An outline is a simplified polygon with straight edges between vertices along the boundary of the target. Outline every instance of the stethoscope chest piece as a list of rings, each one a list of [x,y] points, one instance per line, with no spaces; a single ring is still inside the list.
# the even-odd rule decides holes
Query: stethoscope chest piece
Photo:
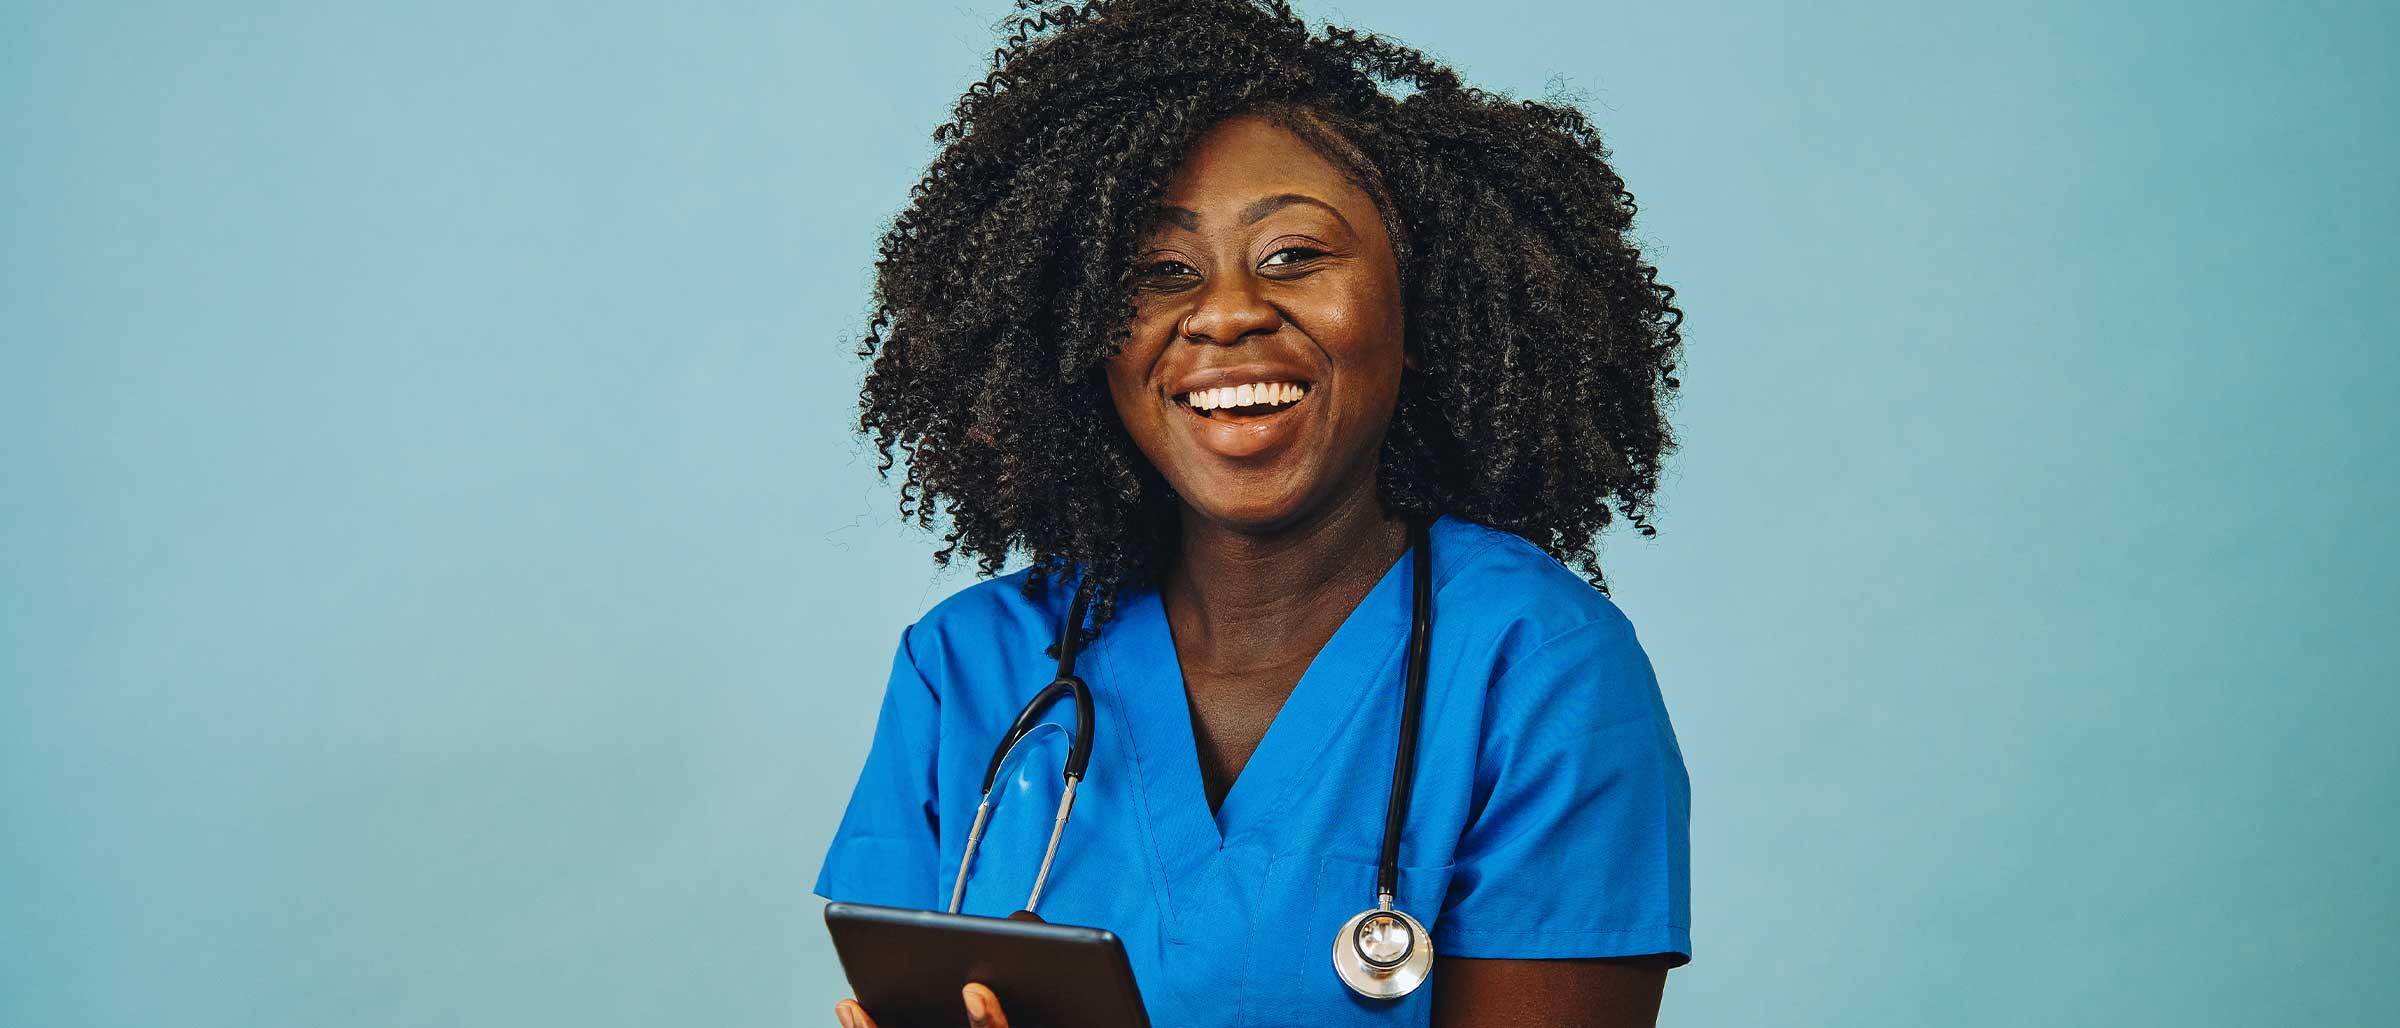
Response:
[[[1411,993],[1428,979],[1435,955],[1429,933],[1407,913],[1380,905],[1356,915],[1343,925],[1334,941],[1333,958],[1337,974],[1349,988],[1369,998],[1394,999]]]

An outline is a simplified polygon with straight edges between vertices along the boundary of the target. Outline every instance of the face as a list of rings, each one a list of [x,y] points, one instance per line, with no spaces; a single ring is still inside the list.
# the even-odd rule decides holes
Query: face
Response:
[[[1378,451],[1396,404],[1406,354],[1396,260],[1374,201],[1297,135],[1261,116],[1229,118],[1202,137],[1170,180],[1157,220],[1139,244],[1131,336],[1105,369],[1115,407],[1134,442],[1181,496],[1187,513],[1246,533],[1274,532],[1373,488]]]

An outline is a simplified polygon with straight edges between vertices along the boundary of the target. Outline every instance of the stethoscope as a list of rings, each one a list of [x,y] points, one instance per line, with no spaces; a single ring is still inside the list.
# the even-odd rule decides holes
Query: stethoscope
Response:
[[[1435,954],[1429,932],[1410,915],[1394,908],[1398,852],[1413,779],[1417,728],[1424,695],[1431,612],[1430,542],[1428,529],[1421,523],[1411,525],[1413,582],[1412,623],[1407,643],[1404,695],[1376,886],[1376,905],[1347,920],[1332,943],[1336,975],[1352,990],[1368,998],[1395,999],[1411,993],[1428,979]],[[1031,913],[1037,904],[1073,806],[1077,786],[1088,765],[1095,712],[1088,688],[1072,671],[1082,645],[1090,588],[1088,581],[1078,587],[1062,630],[1055,678],[1024,706],[990,758],[948,909],[958,913],[967,877],[992,805],[990,795],[1001,766],[1013,747],[1040,724],[1040,714],[1064,695],[1074,698],[1077,725],[1064,766],[1064,789],[1040,868],[1023,912]]]

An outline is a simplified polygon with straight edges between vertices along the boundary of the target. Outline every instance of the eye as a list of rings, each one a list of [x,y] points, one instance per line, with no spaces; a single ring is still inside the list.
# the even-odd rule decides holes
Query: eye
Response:
[[[1180,260],[1163,259],[1140,264],[1135,267],[1135,276],[1140,282],[1151,285],[1172,285],[1176,280],[1197,275],[1196,271]]]
[[[1290,267],[1324,255],[1324,251],[1304,246],[1288,246],[1270,253],[1262,263],[1262,267]]]

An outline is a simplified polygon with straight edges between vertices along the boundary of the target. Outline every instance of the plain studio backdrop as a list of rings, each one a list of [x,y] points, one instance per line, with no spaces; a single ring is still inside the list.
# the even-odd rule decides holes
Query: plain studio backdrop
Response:
[[[0,34],[0,1023],[25,1026],[814,1025],[846,991],[809,888],[858,768],[900,628],[970,577],[938,574],[852,431],[873,243],[931,153],[930,131],[990,58],[1002,0],[900,4],[7,4]],[[1490,89],[1583,96],[1640,203],[1639,231],[1689,315],[1681,435],[1654,541],[1612,531],[1603,556],[1664,688],[1693,779],[1694,964],[1671,975],[1665,1025],[2384,1025],[2400,1002],[2395,699],[2396,320],[2395,9],[2382,4],[1353,2],[1301,10],[1429,48]]]

